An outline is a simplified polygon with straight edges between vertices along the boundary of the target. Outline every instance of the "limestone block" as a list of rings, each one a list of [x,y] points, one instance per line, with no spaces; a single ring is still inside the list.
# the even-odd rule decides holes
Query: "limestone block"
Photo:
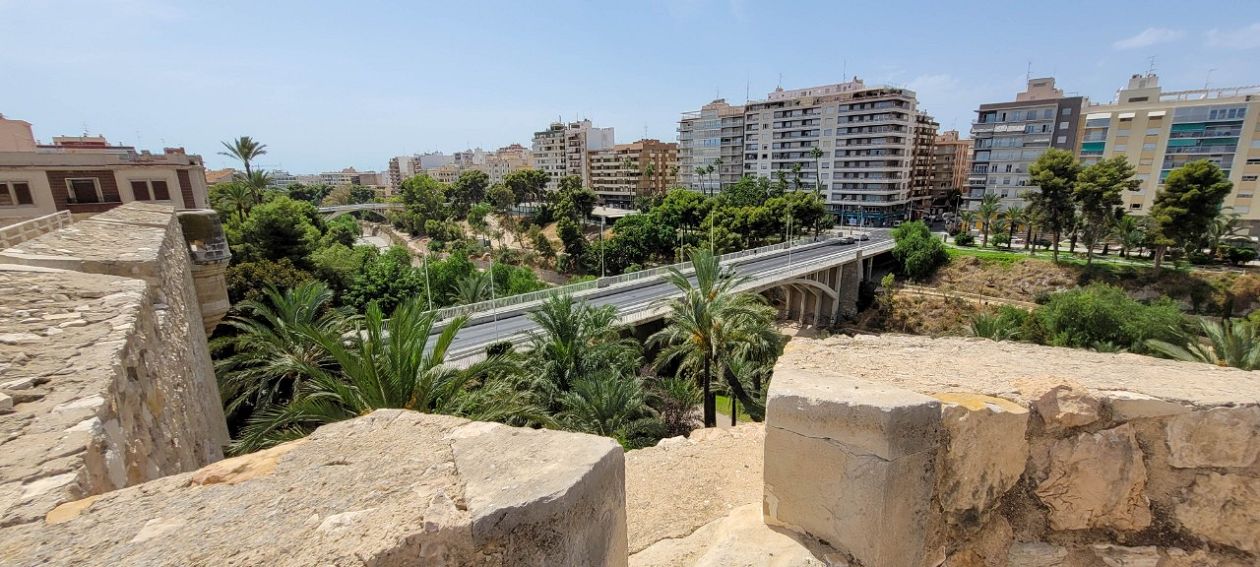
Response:
[[[1181,414],[1189,412],[1190,408],[1182,404],[1139,393],[1120,390],[1103,392],[1106,403],[1111,407],[1113,416],[1116,421],[1128,421],[1133,419],[1161,417]]]
[[[627,564],[623,450],[611,439],[581,434],[518,428],[400,410],[382,410],[367,416],[322,427],[303,442],[221,462],[196,472],[175,475],[58,507],[45,520],[0,529],[5,560],[17,565],[375,565],[381,567],[420,565],[623,565]]]
[[[1057,433],[1071,428],[1091,424],[1100,418],[1100,401],[1087,391],[1077,387],[1066,385],[1059,385],[1045,393],[1034,402],[1034,406],[1044,422],[1047,433]]]
[[[1171,466],[1181,468],[1212,467],[1246,467],[1255,462],[1260,451],[1260,406],[1227,408],[1223,407],[1197,411],[1176,417],[1168,422],[1167,432]]]
[[[944,567],[1007,567],[1010,550],[1013,540],[1013,530],[1008,521],[1002,515],[994,515],[992,519],[973,537],[962,545],[948,557]]]
[[[1095,556],[1105,567],[1160,567],[1161,557],[1158,548],[1153,546],[1129,547],[1107,544],[1096,544],[1089,547]]]
[[[942,413],[944,429],[948,440],[940,467],[940,477],[937,492],[948,522],[952,524],[969,524],[976,529],[985,521],[991,506],[1017,482],[1025,469],[1029,448],[1025,435],[1028,421],[1028,409],[1012,401],[976,394],[935,394],[943,403]]]
[[[1214,543],[1231,546],[1255,554],[1260,554],[1260,479],[1235,475],[1223,475],[1215,473],[1206,473],[1198,476],[1176,505],[1175,518],[1191,533]]]
[[[941,442],[941,403],[934,398],[888,386],[837,376],[778,368],[768,396],[764,468],[765,489],[763,512],[766,522],[808,534],[848,553],[864,565],[894,565],[914,567],[939,560],[939,550],[929,549],[938,522],[931,505],[935,479],[935,457]]]
[[[12,411],[14,406],[14,401],[12,397],[6,394],[0,393],[0,413],[6,413]]]
[[[1150,525],[1151,517],[1148,498],[1143,494],[1147,478],[1146,470],[1134,431],[1130,425],[1125,424],[1115,428],[1055,441],[1049,448],[1047,475],[1036,487],[1036,495],[1048,507],[1051,527],[1056,530],[1074,530],[1106,528],[1128,531],[1140,530]]]

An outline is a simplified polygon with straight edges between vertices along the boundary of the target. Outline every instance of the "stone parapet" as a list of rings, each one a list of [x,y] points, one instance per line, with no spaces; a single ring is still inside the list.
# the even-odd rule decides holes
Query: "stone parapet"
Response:
[[[8,414],[0,413],[0,526],[32,522],[57,504],[197,468],[221,458],[228,436],[192,279],[187,247],[171,207],[132,203],[0,251],[0,321],[0,393],[13,402]]]
[[[1241,567],[1260,564],[1260,374],[1199,364],[988,341],[889,336],[793,341],[776,368],[769,392],[765,449],[765,522],[787,526],[833,544],[860,566],[891,565],[917,566],[1050,565],[1065,567],[1120,565]]]
[[[501,565],[625,565],[627,557],[623,451],[614,440],[590,435],[526,429],[400,410],[382,410],[357,419],[325,426],[304,440],[216,463],[200,470],[60,506],[36,523],[0,530],[0,565],[375,565],[381,567],[420,565],[484,566]]]

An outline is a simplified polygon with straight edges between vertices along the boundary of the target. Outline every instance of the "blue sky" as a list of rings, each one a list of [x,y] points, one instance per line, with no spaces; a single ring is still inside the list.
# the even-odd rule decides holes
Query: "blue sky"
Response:
[[[219,142],[245,133],[269,144],[263,167],[312,172],[342,168],[382,169],[391,155],[523,142],[555,118],[589,117],[599,126],[615,126],[619,143],[647,136],[673,141],[679,112],[698,108],[719,94],[734,103],[763,96],[781,80],[785,89],[836,82],[847,75],[916,89],[921,104],[947,128],[966,130],[978,103],[1008,100],[1021,88],[1030,61],[1033,76],[1054,75],[1063,89],[1106,101],[1131,73],[1146,72],[1152,55],[1165,89],[1201,88],[1209,75],[1212,86],[1260,84],[1260,3],[1254,2],[963,2],[756,2],[736,0],[649,0],[634,2],[398,2],[348,1],[0,0],[0,114],[33,122],[38,138],[88,131],[149,149],[178,144],[204,156],[211,167],[230,165],[218,152]]]

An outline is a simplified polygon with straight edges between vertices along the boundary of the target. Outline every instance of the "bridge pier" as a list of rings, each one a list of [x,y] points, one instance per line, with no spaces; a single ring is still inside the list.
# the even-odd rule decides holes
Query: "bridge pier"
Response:
[[[864,259],[859,257],[857,261],[839,266],[839,285],[837,289],[837,309],[835,315],[837,319],[853,317],[857,312],[857,304],[860,285],[864,278]]]

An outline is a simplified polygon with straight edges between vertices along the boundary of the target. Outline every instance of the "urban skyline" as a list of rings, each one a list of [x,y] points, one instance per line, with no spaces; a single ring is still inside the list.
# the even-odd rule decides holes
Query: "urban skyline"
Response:
[[[640,10],[618,7],[598,12],[578,6],[557,7],[575,27],[601,33],[553,37],[540,46],[532,33],[540,16],[515,7],[478,11],[477,33],[460,35],[447,24],[469,17],[466,8],[440,5],[404,9],[383,20],[368,10],[313,9],[303,15],[300,35],[281,28],[259,36],[248,29],[292,9],[284,3],[253,8],[245,21],[234,20],[237,10],[152,0],[115,3],[0,3],[0,67],[23,83],[48,85],[52,95],[20,90],[8,93],[4,114],[32,122],[40,139],[86,131],[140,147],[182,146],[204,155],[212,170],[231,163],[217,154],[218,142],[244,133],[267,142],[271,151],[260,166],[291,171],[382,170],[390,156],[529,142],[530,134],[552,121],[588,118],[600,126],[616,128],[621,142],[645,138],[674,141],[678,114],[720,96],[738,105],[781,86],[787,89],[834,83],[857,75],[870,84],[887,84],[915,90],[921,107],[937,119],[942,129],[966,132],[980,103],[1006,99],[1023,88],[1026,76],[1054,76],[1065,92],[1108,102],[1127,76],[1154,68],[1171,90],[1247,84],[1260,74],[1254,55],[1260,44],[1250,5],[1235,1],[1201,13],[1134,13],[1126,6],[1073,6],[1044,14],[1034,6],[1003,7],[1004,14],[923,5],[913,9],[924,16],[908,24],[902,41],[886,42],[860,27],[845,29],[835,42],[824,39],[836,29],[827,18],[798,21],[800,36],[820,38],[808,52],[772,45],[735,54],[678,59],[678,46],[703,44],[774,20],[774,8],[723,2],[653,3]],[[71,96],[73,81],[96,78],[103,59],[144,61],[89,99]],[[65,32],[97,45],[90,53],[51,44],[30,34],[54,23]],[[229,20],[258,42],[245,50],[216,43]],[[852,6],[836,13],[839,22],[880,16],[877,7]],[[324,36],[331,27],[347,41],[294,49],[301,37]],[[986,25],[983,45],[940,31]],[[1064,30],[1052,40],[1022,33],[1030,23]],[[607,60],[632,44],[637,54],[608,72]],[[449,61],[423,57],[436,46],[462,53]],[[405,58],[416,58],[415,74],[397,71]],[[827,12],[829,5],[798,6],[799,11]]]

